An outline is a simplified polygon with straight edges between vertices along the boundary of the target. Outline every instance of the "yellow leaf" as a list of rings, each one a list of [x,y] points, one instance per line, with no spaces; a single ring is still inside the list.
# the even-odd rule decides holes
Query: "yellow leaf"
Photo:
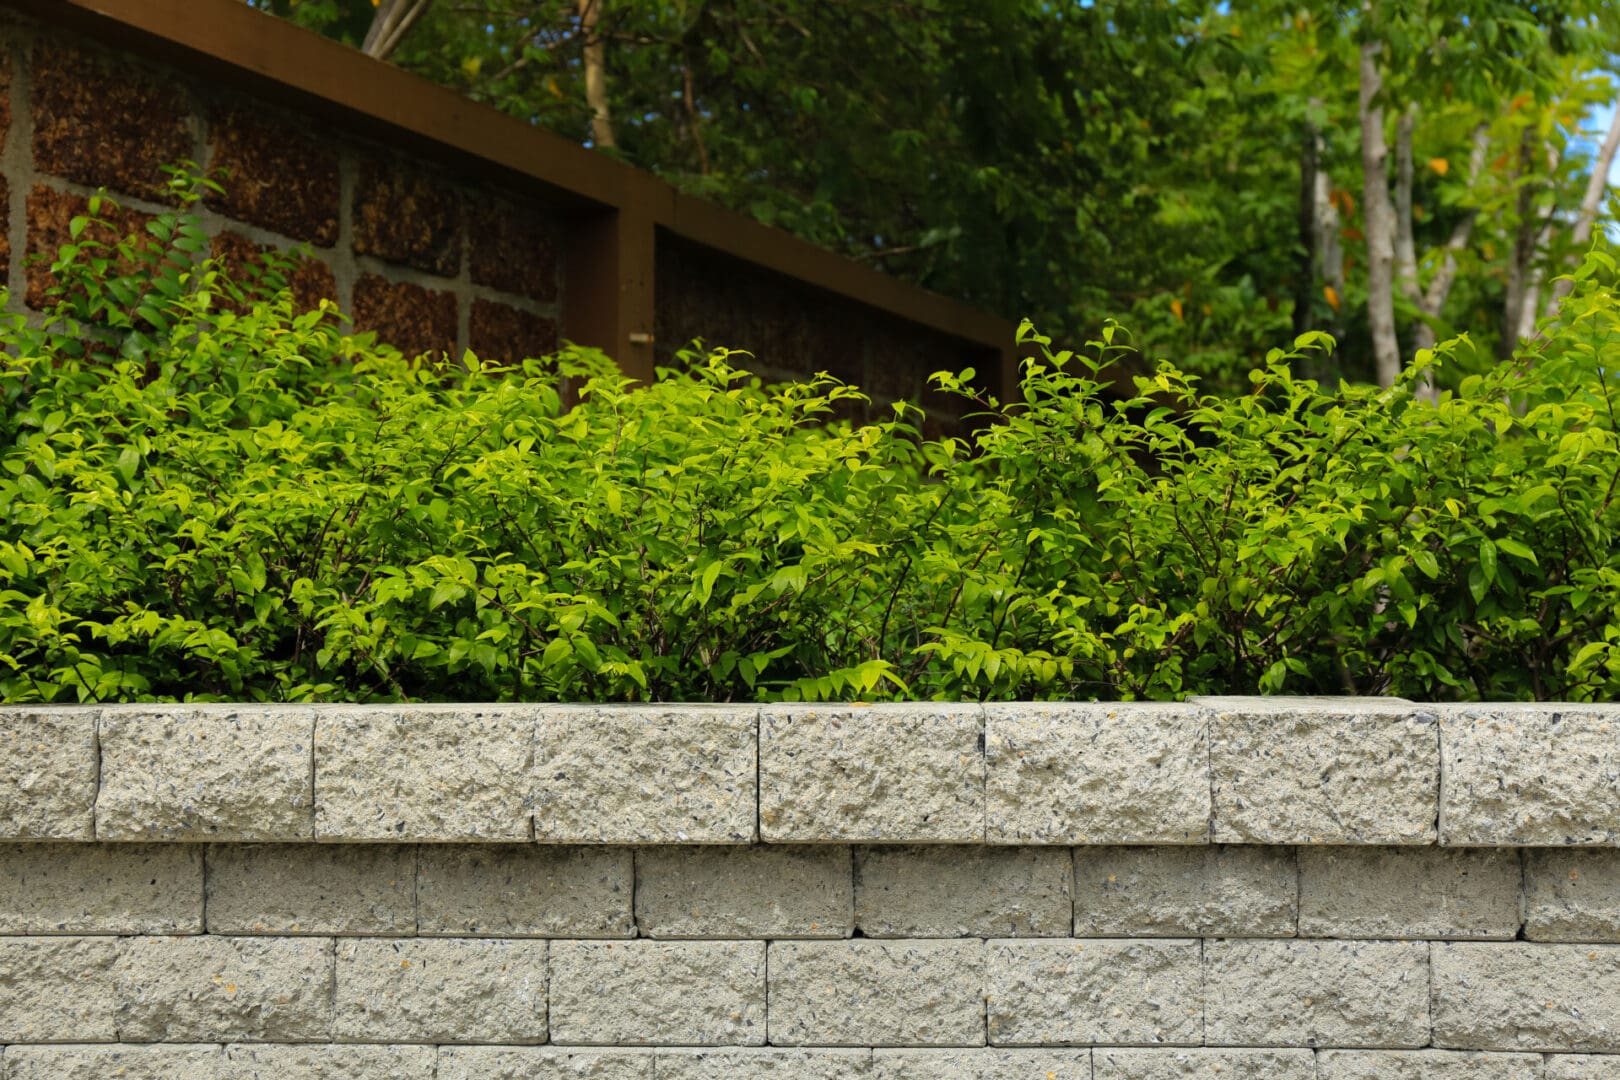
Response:
[[[476,78],[481,68],[481,58],[476,56],[469,56],[463,60],[461,67],[464,73],[470,78]]]
[[[1331,286],[1323,286],[1323,293],[1326,301],[1334,311],[1339,311],[1341,302],[1335,289]]]
[[[1438,175],[1443,176],[1447,175],[1449,171],[1449,163],[1447,159],[1443,158],[1433,158],[1428,161],[1428,167]]]
[[[554,77],[548,77],[546,81],[546,86],[549,92],[554,96],[560,99],[564,97],[563,93]]]
[[[1179,321],[1183,321],[1184,317],[1183,313],[1184,311],[1183,304],[1180,299],[1173,299],[1170,306],[1173,313]]]

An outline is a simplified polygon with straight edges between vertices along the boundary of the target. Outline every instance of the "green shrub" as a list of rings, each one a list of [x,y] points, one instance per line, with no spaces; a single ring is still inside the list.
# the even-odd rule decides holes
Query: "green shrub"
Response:
[[[174,214],[153,223],[150,240],[105,247],[88,221],[57,265],[61,303],[40,326],[12,316],[0,328],[0,698],[17,701],[207,698],[287,700],[728,700],[865,697],[1173,697],[1202,692],[1398,693],[1423,698],[1620,698],[1620,508],[1614,399],[1620,325],[1606,257],[1596,256],[1565,315],[1527,355],[1468,380],[1434,406],[1415,398],[1415,372],[1393,390],[1318,386],[1289,370],[1328,341],[1310,336],[1270,358],[1245,397],[1213,399],[1167,363],[1126,403],[1102,393],[1117,331],[1073,357],[1025,329],[1037,351],[1016,403],[980,402],[993,419],[968,440],[922,441],[907,408],[890,422],[856,428],[827,420],[856,390],[827,377],[765,388],[717,350],[634,390],[597,354],[576,348],[513,368],[414,364],[323,311],[295,314],[275,272],[246,288],[200,257],[207,242],[193,220]],[[1441,348],[1436,363],[1471,357],[1464,338]],[[944,389],[970,395],[966,378],[942,374]],[[564,379],[584,387],[567,408]]]

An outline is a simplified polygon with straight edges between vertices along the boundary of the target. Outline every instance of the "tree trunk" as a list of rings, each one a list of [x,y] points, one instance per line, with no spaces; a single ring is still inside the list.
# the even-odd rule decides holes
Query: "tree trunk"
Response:
[[[1620,145],[1620,101],[1617,101],[1610,127],[1600,148],[1571,233],[1571,246],[1578,253],[1589,244],[1603,198],[1609,186],[1609,174]],[[1573,289],[1573,281],[1560,279],[1548,304],[1547,316],[1554,314],[1558,305]]]
[[[1368,322],[1375,355],[1377,380],[1381,386],[1392,386],[1400,371],[1401,359],[1394,315],[1394,253],[1395,215],[1388,188],[1387,169],[1388,148],[1384,132],[1383,107],[1376,101],[1382,87],[1378,61],[1382,46],[1374,41],[1361,45],[1359,110],[1361,133],[1361,153],[1364,177],[1363,210],[1368,263]]]
[[[1399,118],[1397,126],[1395,207],[1396,225],[1394,252],[1396,280],[1402,295],[1413,304],[1421,304],[1413,220],[1413,198],[1414,172],[1412,143],[1415,125],[1416,105],[1408,105]]]
[[[1298,217],[1298,239],[1300,254],[1297,283],[1294,291],[1293,332],[1296,338],[1311,329],[1318,261],[1318,222],[1316,201],[1317,181],[1319,166],[1320,136],[1313,123],[1308,120],[1304,123],[1300,163],[1300,187]]]
[[[576,0],[584,44],[583,53],[586,99],[592,114],[592,142],[600,148],[613,148],[617,145],[611,118],[606,83],[605,45],[597,30],[601,9],[606,0]]]
[[[376,59],[387,59],[398,47],[408,32],[431,6],[432,0],[380,0],[361,47],[363,52]]]

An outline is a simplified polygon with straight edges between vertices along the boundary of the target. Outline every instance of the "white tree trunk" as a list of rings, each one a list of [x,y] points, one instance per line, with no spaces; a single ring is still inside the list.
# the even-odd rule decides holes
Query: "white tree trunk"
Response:
[[[1389,192],[1386,163],[1388,154],[1382,105],[1375,101],[1382,87],[1378,61],[1382,45],[1370,41],[1361,45],[1359,107],[1364,185],[1363,208],[1368,264],[1368,319],[1375,357],[1377,378],[1380,386],[1392,386],[1400,372],[1401,358],[1394,317],[1394,253],[1395,215]]]
[[[429,8],[433,0],[380,0],[361,47],[367,55],[377,59],[387,59],[398,47],[408,32]]]
[[[1571,245],[1577,252],[1589,245],[1601,204],[1609,186],[1609,176],[1617,151],[1620,147],[1620,102],[1617,102],[1611,124],[1594,162],[1594,167],[1571,233]],[[1557,284],[1548,306],[1547,315],[1552,316],[1561,300],[1574,288],[1571,281],[1561,280]]]
[[[607,92],[605,46],[597,30],[601,9],[607,0],[577,0],[582,33],[586,99],[592,114],[592,140],[597,147],[616,148],[616,138],[612,122]]]

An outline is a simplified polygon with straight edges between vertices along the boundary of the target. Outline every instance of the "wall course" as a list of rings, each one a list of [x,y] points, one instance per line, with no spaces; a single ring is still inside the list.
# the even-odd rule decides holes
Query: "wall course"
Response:
[[[873,1051],[871,1074],[874,1080],[1027,1080],[1038,1077],[1047,1080],[1090,1080],[1092,1073],[1092,1052],[1088,1050],[1041,1048],[1037,1049],[987,1049],[881,1049]]]
[[[635,888],[631,849],[616,847],[554,847],[527,845],[424,845],[417,854],[418,933],[424,936],[628,938],[637,932],[632,905]]]
[[[1073,921],[1072,860],[1069,851],[1060,848],[920,847],[862,847],[855,850],[855,920],[863,935],[872,938],[1070,936]]]
[[[1294,848],[1243,845],[1200,847],[1150,846],[1074,848],[1074,937],[1193,937],[1197,936],[1292,937],[1296,931],[1298,875]]]
[[[770,946],[770,1041],[772,1045],[895,1046],[973,1046],[985,1044],[986,943],[978,940],[774,941]]]
[[[434,1080],[438,1054],[435,1047],[416,1045],[248,1045],[225,1046],[213,1080],[316,1080]]]
[[[552,944],[552,1042],[559,1044],[594,1045],[763,1045],[766,1040],[766,943],[762,941],[559,941]]]
[[[207,849],[207,917],[209,933],[241,935],[408,935],[416,932],[416,849],[402,845],[214,844]]]
[[[987,985],[989,1040],[1000,1046],[1113,1044],[1136,1045],[1198,1045],[1205,1040],[1198,940],[1024,939],[990,941]]]
[[[871,1051],[842,1049],[661,1049],[656,1053],[656,1075],[659,1080],[732,1080],[739,1077],[761,1077],[773,1080],[862,1080],[873,1075]]]
[[[1317,1080],[1316,1060],[1311,1051],[1302,1049],[1132,1049],[1098,1048],[1093,1054],[1095,1080]]]
[[[654,1055],[651,1051],[582,1049],[547,1047],[466,1046],[446,1046],[439,1049],[437,1080],[571,1080],[588,1077],[604,1080],[654,1080]]]
[[[1542,1080],[1542,1059],[1534,1054],[1494,1054],[1437,1050],[1413,1050],[1409,1051],[1323,1051],[1318,1056],[1317,1080]]]
[[[0,1075],[5,1080],[163,1080],[219,1080],[221,1047],[212,1045],[58,1045],[54,1046],[13,1046],[6,1049]]]
[[[1331,938],[1512,939],[1518,933],[1521,917],[1521,869],[1518,853],[1510,850],[1417,848],[1336,847],[1300,849],[1300,936]]]
[[[197,845],[132,845],[61,843],[0,844],[0,935],[103,934],[195,934],[203,931],[203,850]]]
[[[655,938],[843,938],[852,935],[854,924],[854,890],[851,879],[851,851],[844,845],[752,846],[744,847],[649,847],[636,850],[635,915],[641,934]]]
[[[542,1043],[548,1036],[548,942],[500,939],[421,939],[393,938],[342,940],[337,943],[333,1033],[340,1041],[365,1042],[488,1043]]]

